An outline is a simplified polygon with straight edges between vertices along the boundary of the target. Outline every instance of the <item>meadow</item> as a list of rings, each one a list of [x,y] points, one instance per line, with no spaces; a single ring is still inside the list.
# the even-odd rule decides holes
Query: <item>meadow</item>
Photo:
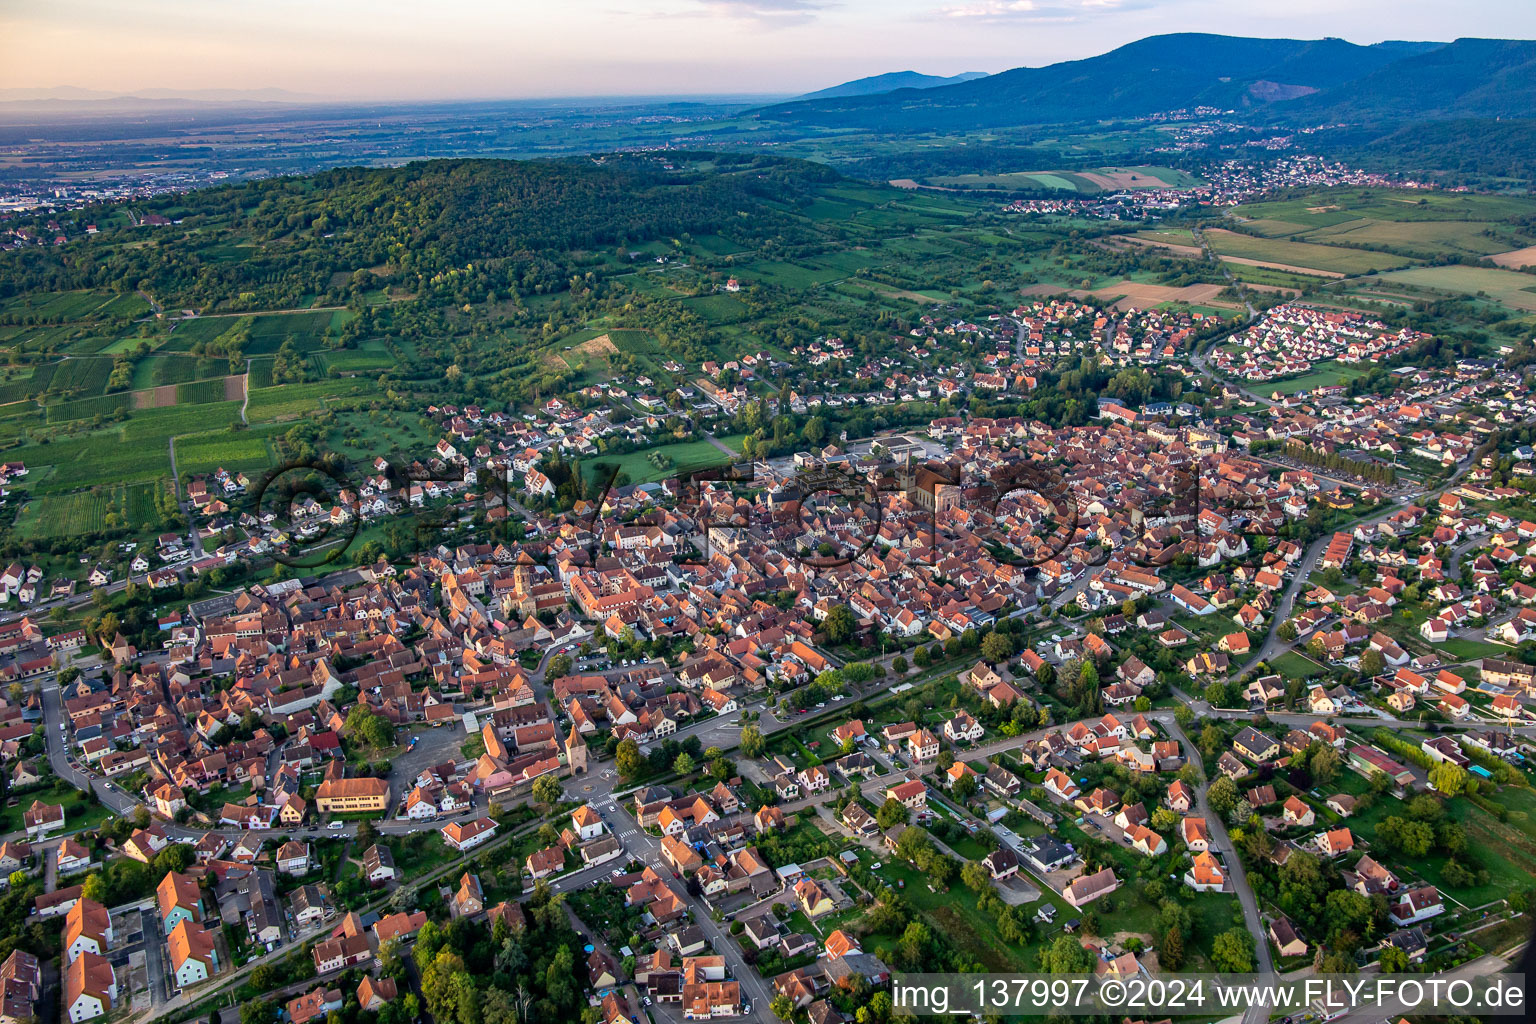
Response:
[[[1514,310],[1525,311],[1536,311],[1536,276],[1512,271],[1463,266],[1414,267],[1381,275],[1380,280],[1383,284],[1399,284],[1445,292],[1467,295],[1485,294],[1490,298]]]
[[[1412,262],[1410,258],[1384,253],[1350,249],[1270,238],[1258,238],[1221,229],[1210,229],[1205,234],[1214,251],[1220,255],[1251,259],[1273,264],[1282,269],[1287,268],[1313,269],[1330,273],[1353,275],[1402,267]]]
[[[728,463],[732,459],[708,441],[691,441],[648,448],[620,455],[596,455],[583,460],[583,469],[590,482],[601,485],[612,471],[610,467],[617,466],[618,472],[627,475],[631,484],[657,482],[690,471]],[[728,447],[739,452],[742,435],[719,438]],[[659,467],[651,461],[650,454],[656,451],[669,460]]]
[[[1344,383],[1367,372],[1369,367],[1361,365],[1354,366],[1332,362],[1325,362],[1315,365],[1311,371],[1303,375],[1273,382],[1268,382],[1257,388],[1261,393],[1266,395],[1272,392],[1288,395],[1321,387]]]

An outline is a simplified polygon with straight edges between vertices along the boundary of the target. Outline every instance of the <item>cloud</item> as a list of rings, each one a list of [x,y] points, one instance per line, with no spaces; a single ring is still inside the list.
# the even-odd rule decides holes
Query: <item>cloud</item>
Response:
[[[724,15],[781,23],[800,23],[812,20],[824,9],[836,5],[825,0],[698,0],[710,11]]]
[[[963,5],[942,8],[938,13],[947,18],[991,22],[1020,21],[1045,22],[1074,21],[1086,15],[1114,12],[1123,8],[1122,0],[1068,0],[1051,3],[1040,3],[1035,0],[977,0]]]

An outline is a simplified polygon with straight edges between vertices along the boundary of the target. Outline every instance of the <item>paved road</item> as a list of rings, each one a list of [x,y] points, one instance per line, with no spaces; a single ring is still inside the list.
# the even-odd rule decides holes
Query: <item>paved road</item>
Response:
[[[1256,965],[1259,973],[1272,973],[1275,967],[1256,898],[1247,878],[1243,863],[1230,838],[1224,822],[1209,806],[1207,796],[1210,780],[1205,778],[1195,789],[1198,810],[1206,820],[1213,844],[1225,854],[1224,863],[1238,897],[1247,927],[1255,942]],[[1170,713],[1157,718],[1182,743],[1184,751],[1193,764],[1198,752]],[[1244,1015],[1249,1024],[1264,1020],[1263,1009],[1255,1009]]]
[[[704,901],[689,894],[685,885],[670,877],[672,873],[662,860],[660,842],[640,827],[623,803],[615,801],[601,808],[629,851],[653,866],[668,879],[667,884],[689,907],[693,921],[718,953],[724,957],[732,977],[739,982],[744,1001],[751,1003],[753,1011],[743,1019],[766,1021],[774,1020],[768,1009],[772,994],[769,984],[742,959],[740,950],[730,936],[713,921],[710,908]]]
[[[1233,671],[1231,676],[1239,676],[1254,669],[1259,662],[1273,659],[1291,649],[1292,644],[1279,639],[1277,633],[1280,624],[1290,618],[1297,595],[1303,587],[1311,585],[1311,577],[1332,536],[1330,533],[1313,541],[1295,567],[1281,598],[1272,608],[1269,626],[1264,640],[1247,662]],[[1459,481],[1473,467],[1470,457],[1457,470],[1449,480],[1434,488],[1415,494],[1406,496],[1386,506],[1373,516],[1350,525],[1350,532],[1362,525],[1383,523],[1403,508],[1413,503],[1425,507],[1439,495],[1457,486]]]
[[[179,483],[179,474],[177,466],[174,447],[175,437],[171,436],[168,440],[168,448],[169,460],[173,475],[173,486],[175,490],[178,507],[182,510],[189,526],[189,539],[196,559],[200,559],[205,556],[201,538],[192,511],[190,502],[184,499],[182,490]]]

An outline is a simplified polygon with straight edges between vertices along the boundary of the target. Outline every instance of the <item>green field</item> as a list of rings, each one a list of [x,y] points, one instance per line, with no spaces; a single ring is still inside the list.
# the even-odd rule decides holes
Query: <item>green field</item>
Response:
[[[630,483],[635,484],[660,481],[687,471],[723,464],[732,461],[709,441],[693,441],[661,446],[616,456],[600,455],[583,461],[583,466],[587,476],[594,483],[600,484],[611,470],[605,468],[616,464],[620,473],[628,475]],[[652,451],[660,452],[671,460],[670,464],[658,468],[647,458]],[[719,438],[726,446],[739,451],[742,439],[741,435]]]
[[[1023,171],[988,174],[965,174],[931,177],[925,180],[934,186],[958,188],[1050,189],[1088,194],[1109,190],[1176,187],[1181,188],[1199,184],[1201,180],[1173,168],[1153,166],[1133,166],[1129,167],[1104,167],[1083,171]],[[1119,176],[1112,187],[1093,180],[1088,175]]]
[[[1362,274],[1370,270],[1385,270],[1404,266],[1412,262],[1409,258],[1395,255],[1269,238],[1259,238],[1214,229],[1205,235],[1217,254],[1348,275]]]
[[[273,462],[272,452],[263,431],[253,430],[233,433],[227,429],[207,433],[184,435],[177,438],[176,447],[178,469],[182,475],[210,472],[219,468],[250,471],[267,469]]]
[[[1319,387],[1329,386],[1346,382],[1367,372],[1370,367],[1363,365],[1349,365],[1332,362],[1326,362],[1315,365],[1311,372],[1297,377],[1266,383],[1259,387],[1260,393],[1278,392],[1285,395],[1289,395]]]
[[[1466,295],[1485,294],[1490,298],[1512,309],[1524,311],[1536,311],[1536,276],[1505,270],[1497,270],[1463,266],[1414,267],[1381,275],[1379,281],[1384,284],[1400,284]]]
[[[105,527],[108,512],[114,508],[122,509],[124,487],[104,487],[58,495],[44,495],[28,500],[17,516],[16,527],[21,536],[32,538],[61,536],[100,531]]]

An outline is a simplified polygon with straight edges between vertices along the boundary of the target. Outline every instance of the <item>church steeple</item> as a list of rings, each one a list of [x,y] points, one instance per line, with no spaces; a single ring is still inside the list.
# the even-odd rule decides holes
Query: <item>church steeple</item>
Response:
[[[571,774],[585,773],[587,769],[588,748],[584,739],[573,724],[569,734],[565,741],[565,748],[568,769]]]

